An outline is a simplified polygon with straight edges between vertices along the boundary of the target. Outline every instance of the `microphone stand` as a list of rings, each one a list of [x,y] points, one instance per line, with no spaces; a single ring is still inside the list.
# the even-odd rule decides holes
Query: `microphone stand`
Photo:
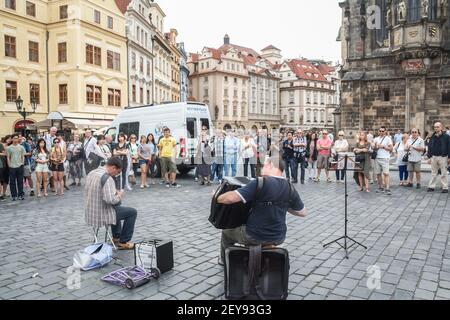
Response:
[[[367,247],[348,236],[347,232],[348,230],[348,200],[347,177],[347,173],[348,155],[346,154],[343,160],[344,160],[344,170],[343,168],[344,174],[345,196],[345,213],[344,232],[344,236],[323,245],[324,248],[334,243],[336,243],[342,248],[345,250],[345,258],[348,259],[348,249],[349,249],[355,245],[360,246],[367,250]],[[338,241],[342,241],[340,240],[344,240],[344,245],[343,245]],[[351,245],[348,245],[348,242],[351,242]]]

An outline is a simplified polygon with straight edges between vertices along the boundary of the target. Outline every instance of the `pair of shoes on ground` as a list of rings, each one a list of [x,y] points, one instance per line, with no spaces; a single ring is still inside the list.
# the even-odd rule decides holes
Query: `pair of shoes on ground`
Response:
[[[113,238],[114,245],[116,246],[118,250],[133,250],[135,245],[131,242],[121,243],[120,240],[121,239]]]
[[[429,188],[428,187],[427,192],[433,192],[436,190],[433,188]],[[449,192],[448,189],[442,189],[441,193],[448,193]]]
[[[172,187],[177,188],[181,186],[175,182],[173,183],[166,183],[166,187],[168,188]]]
[[[384,193],[387,195],[392,195],[391,191],[389,190],[391,189],[378,188],[376,191],[377,194]]]

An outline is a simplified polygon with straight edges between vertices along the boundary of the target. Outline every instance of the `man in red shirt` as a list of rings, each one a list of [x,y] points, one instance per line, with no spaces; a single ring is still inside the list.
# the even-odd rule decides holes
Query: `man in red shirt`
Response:
[[[322,138],[319,139],[317,143],[318,156],[317,167],[318,171],[316,179],[313,181],[318,182],[320,181],[321,169],[325,169],[327,180],[327,182],[332,182],[329,176],[328,164],[332,145],[332,140],[328,138],[328,133],[325,129],[322,133]]]

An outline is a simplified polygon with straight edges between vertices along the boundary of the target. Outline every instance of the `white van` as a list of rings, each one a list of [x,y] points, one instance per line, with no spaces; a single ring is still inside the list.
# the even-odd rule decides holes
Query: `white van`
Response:
[[[133,107],[125,108],[115,119],[105,133],[113,136],[113,139],[116,143],[118,134],[122,132],[128,136],[135,134],[140,141],[140,135],[154,134],[156,143],[163,134],[162,127],[168,127],[171,131],[172,136],[177,140],[177,167],[180,174],[185,174],[195,167],[194,162],[194,158],[198,141],[198,136],[201,131],[202,126],[206,126],[209,130],[209,135],[213,135],[214,132],[208,106],[206,104],[197,102],[181,102],[156,105],[151,105],[139,107]]]

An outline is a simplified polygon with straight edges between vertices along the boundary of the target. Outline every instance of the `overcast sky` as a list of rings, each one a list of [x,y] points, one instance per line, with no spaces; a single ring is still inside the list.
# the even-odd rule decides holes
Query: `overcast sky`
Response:
[[[178,41],[184,41],[186,48],[190,53],[200,51],[204,46],[219,47],[223,42],[223,37],[227,32],[231,39],[231,43],[249,47],[258,51],[270,44],[282,50],[283,58],[295,58],[301,56],[308,58],[321,58],[335,62],[340,60],[340,43],[336,39],[341,22],[341,10],[338,5],[339,0],[193,0],[155,0],[166,13],[165,26],[165,32],[174,26],[179,32]]]

